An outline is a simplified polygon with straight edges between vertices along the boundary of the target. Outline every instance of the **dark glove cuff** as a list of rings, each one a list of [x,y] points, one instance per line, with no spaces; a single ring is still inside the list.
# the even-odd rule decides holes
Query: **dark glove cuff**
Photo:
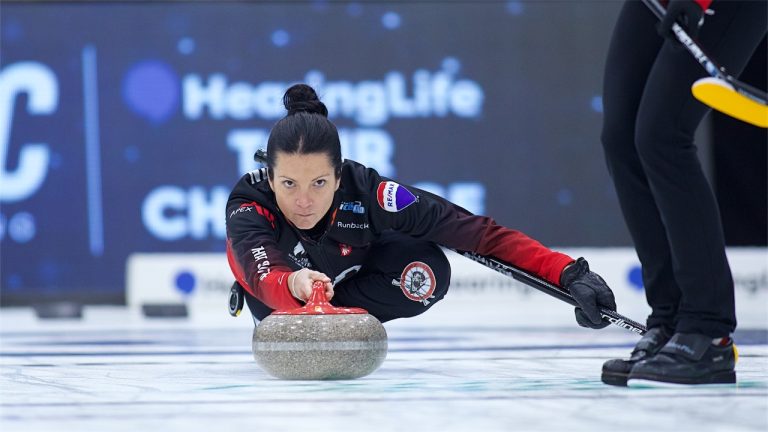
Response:
[[[566,287],[572,283],[580,277],[589,273],[589,266],[587,261],[582,257],[580,257],[574,262],[566,267],[561,274],[560,283],[562,287]]]

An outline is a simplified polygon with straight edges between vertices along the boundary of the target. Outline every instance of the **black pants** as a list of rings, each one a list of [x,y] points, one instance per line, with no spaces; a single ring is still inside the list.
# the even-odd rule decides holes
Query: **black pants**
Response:
[[[414,239],[394,233],[389,233],[373,244],[360,271],[350,279],[336,285],[331,303],[336,306],[364,308],[372,315],[382,322],[398,318],[412,317],[423,313],[444,297],[448,290],[451,274],[449,262],[440,248],[433,243]],[[246,294],[246,301],[254,319],[263,320],[272,310],[254,297]]]
[[[715,337],[726,336],[736,328],[732,275],[725,255],[723,234],[717,203],[702,170],[693,141],[695,130],[708,109],[692,97],[691,84],[706,74],[689,53],[656,35],[656,17],[639,1],[628,1],[620,13],[609,48],[604,81],[604,121],[602,140],[609,170],[615,185],[621,208],[642,265],[646,297],[653,311],[646,322],[649,327],[666,326],[679,332],[699,333]],[[714,1],[715,15],[706,17],[699,39],[705,50],[735,76],[742,70],[766,32],[766,1]]]

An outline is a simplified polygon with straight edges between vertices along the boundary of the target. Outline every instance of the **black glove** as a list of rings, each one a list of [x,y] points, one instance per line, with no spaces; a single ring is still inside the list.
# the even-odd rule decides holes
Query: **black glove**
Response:
[[[704,11],[699,4],[692,0],[670,0],[666,9],[666,13],[662,20],[657,25],[657,30],[660,36],[667,38],[680,45],[672,30],[673,25],[676,21],[691,38],[696,39],[699,33],[700,26],[703,24],[703,19]]]
[[[616,305],[613,293],[602,278],[595,273],[590,271],[587,261],[583,258],[579,259],[564,269],[561,276],[561,285],[569,291],[579,305],[575,310],[576,321],[581,326],[600,330],[611,323],[607,320],[601,318],[600,307],[616,311]]]

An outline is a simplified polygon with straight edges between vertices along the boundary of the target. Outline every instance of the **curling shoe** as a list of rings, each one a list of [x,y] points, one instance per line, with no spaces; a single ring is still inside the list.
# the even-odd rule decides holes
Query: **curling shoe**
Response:
[[[656,355],[634,365],[628,376],[628,385],[641,387],[646,386],[662,386],[672,384],[694,385],[707,384],[731,384],[736,382],[735,364],[737,359],[737,353],[732,339],[728,337],[715,339],[701,334],[676,333]]]
[[[620,359],[612,359],[607,361],[603,364],[602,371],[601,380],[606,384],[618,386],[626,386],[629,373],[633,366],[640,361],[647,359],[655,355],[669,340],[671,336],[671,332],[662,327],[656,327],[648,330],[639,341],[632,352],[628,360]]]

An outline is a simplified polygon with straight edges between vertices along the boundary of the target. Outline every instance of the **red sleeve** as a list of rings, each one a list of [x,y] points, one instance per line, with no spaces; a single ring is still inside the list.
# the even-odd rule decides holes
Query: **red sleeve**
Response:
[[[393,229],[408,234],[413,237],[426,239],[447,247],[494,257],[541,277],[559,286],[561,272],[566,265],[575,261],[567,255],[553,251],[522,233],[499,225],[492,218],[472,214],[466,210],[438,196],[416,188],[404,186],[386,179],[374,177],[374,185],[378,180],[380,186],[375,189],[377,201],[372,202],[371,221],[377,229]],[[395,189],[391,197],[379,195],[386,194],[387,189]]]
[[[275,215],[268,209],[257,202],[248,194],[252,188],[247,188],[247,174],[236,189],[239,193],[230,198],[227,208],[227,221],[226,225],[228,262],[236,279],[246,291],[272,309],[290,309],[302,306],[289,292],[287,277],[292,271],[285,253],[279,249],[277,242],[277,221]]]
[[[288,285],[288,276],[292,273],[290,269],[283,267],[269,269],[267,273],[260,275],[256,272],[251,274],[251,282],[242,267],[234,256],[231,246],[231,242],[227,240],[227,256],[230,267],[237,281],[247,292],[261,301],[266,305],[273,309],[280,310],[297,308],[301,306],[297,299],[291,294]]]
[[[564,267],[574,261],[571,257],[565,254],[551,250],[535,240],[518,231],[494,224],[488,226],[478,246],[476,253],[493,256],[527,271],[540,276],[559,287],[561,274]]]

